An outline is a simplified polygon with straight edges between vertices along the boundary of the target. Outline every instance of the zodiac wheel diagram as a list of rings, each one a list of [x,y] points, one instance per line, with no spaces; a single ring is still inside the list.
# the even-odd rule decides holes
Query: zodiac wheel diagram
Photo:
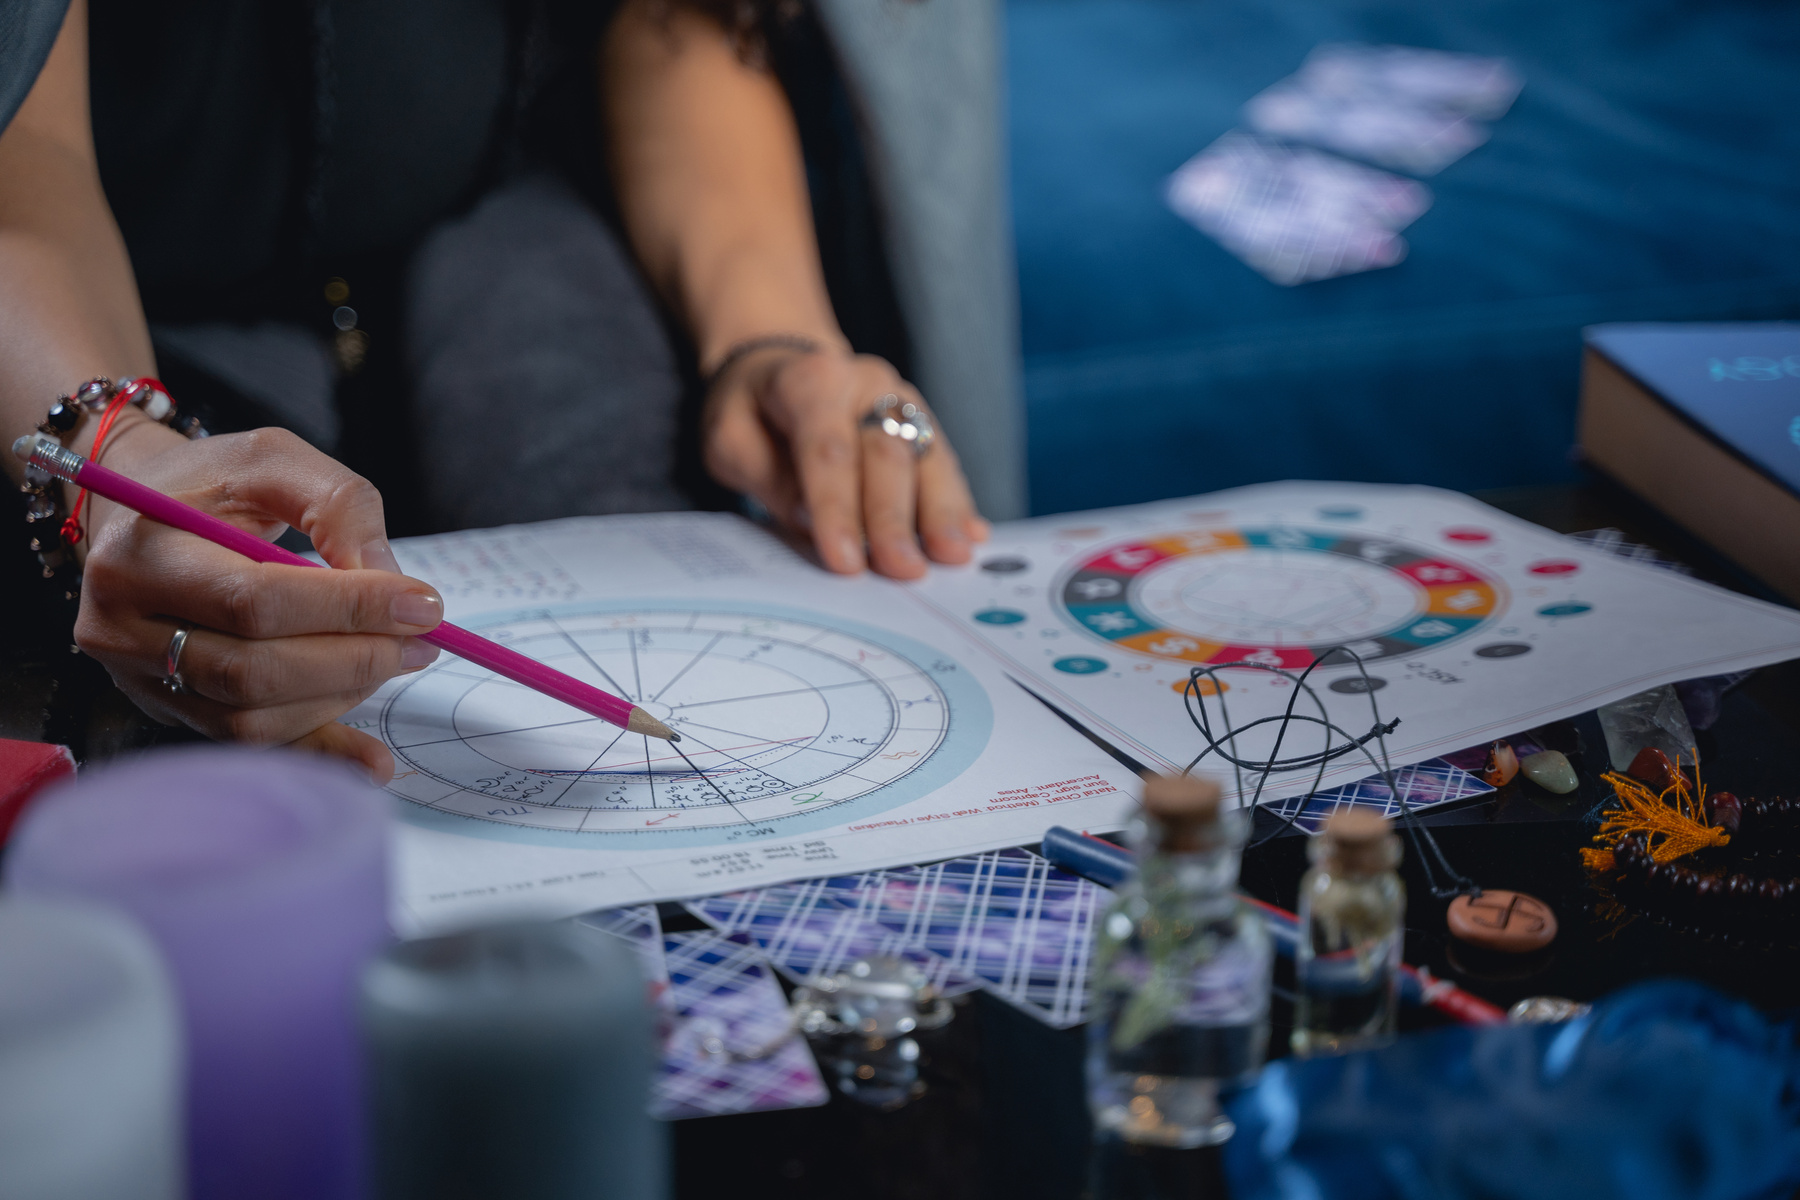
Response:
[[[679,733],[685,758],[670,743],[630,733],[448,655],[399,685],[361,725],[374,725],[396,756],[395,792],[436,814],[549,835],[510,839],[585,845],[593,834],[636,834],[654,841],[702,844],[722,833],[832,824],[813,815],[892,806],[936,786],[920,768],[973,755],[952,729],[953,709],[967,727],[961,740],[985,739],[986,700],[955,664],[875,630],[864,633],[750,611],[540,611],[478,629],[511,648],[640,705]]]
[[[1414,655],[1465,636],[1502,612],[1505,600],[1504,586],[1475,567],[1393,538],[1274,526],[1186,532],[1114,544],[1079,561],[1056,589],[1069,616],[1079,628],[1117,648],[1153,657],[1203,665],[1247,661],[1303,670],[1333,647],[1348,646],[1366,661]]]

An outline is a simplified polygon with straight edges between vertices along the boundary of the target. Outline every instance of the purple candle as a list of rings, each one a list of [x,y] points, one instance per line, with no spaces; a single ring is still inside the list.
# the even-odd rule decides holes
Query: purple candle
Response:
[[[9,846],[6,883],[15,894],[85,898],[126,910],[161,949],[180,994],[188,1047],[189,1171],[193,1200],[333,1200],[364,1195],[360,1070],[354,1010],[358,972],[389,939],[386,917],[386,811],[383,795],[336,762],[284,752],[208,747],[151,754],[87,774],[35,804]]]

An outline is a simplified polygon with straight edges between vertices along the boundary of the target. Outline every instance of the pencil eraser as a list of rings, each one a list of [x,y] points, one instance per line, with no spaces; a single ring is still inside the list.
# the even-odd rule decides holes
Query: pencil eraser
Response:
[[[0,739],[0,845],[5,842],[18,818],[38,792],[48,784],[75,776],[76,765],[70,749],[63,745]]]

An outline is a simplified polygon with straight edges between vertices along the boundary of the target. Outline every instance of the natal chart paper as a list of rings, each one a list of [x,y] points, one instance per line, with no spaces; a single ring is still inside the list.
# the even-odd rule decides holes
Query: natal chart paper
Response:
[[[508,916],[563,916],[614,905],[694,896],[944,858],[1035,841],[1051,823],[1115,830],[1131,807],[1135,778],[1013,684],[984,651],[885,580],[831,577],[750,522],[725,514],[589,518],[401,541],[394,547],[404,570],[440,588],[452,620],[644,707],[679,732],[692,768],[666,743],[623,731],[451,656],[387,684],[345,720],[384,739],[395,755],[397,917],[402,932],[418,934]]]
[[[1800,613],[1592,550],[1455,493],[1425,487],[1283,482],[1131,507],[1002,524],[968,567],[938,569],[913,591],[949,620],[980,637],[1017,679],[1130,755],[1164,770],[1185,767],[1205,746],[1179,695],[1193,667],[1247,660],[1300,671],[1337,646],[1351,646],[1367,665],[1367,685],[1353,662],[1318,666],[1311,679],[1335,723],[1360,736],[1373,726],[1370,698],[1399,725],[1386,741],[1396,767],[1565,718],[1656,685],[1800,657]],[[1292,683],[1270,673],[1239,668],[1220,672],[1225,690],[1204,698],[1216,722],[1223,702],[1235,727],[1282,712],[1293,693]],[[1371,774],[1368,758],[1348,754],[1325,773],[1326,787]],[[1264,798],[1303,793],[1314,779],[1310,771],[1272,777]],[[1322,748],[1319,727],[1294,726],[1283,757]],[[1276,726],[1271,722],[1240,743],[1240,756],[1266,760]]]

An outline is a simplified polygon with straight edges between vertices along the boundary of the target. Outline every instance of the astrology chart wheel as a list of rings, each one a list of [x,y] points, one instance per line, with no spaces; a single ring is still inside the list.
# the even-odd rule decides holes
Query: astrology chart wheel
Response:
[[[1083,558],[1063,578],[1057,592],[1070,618],[1085,632],[1118,648],[1153,657],[1213,665],[1244,660],[1293,669],[1306,668],[1333,647],[1347,645],[1366,661],[1412,655],[1458,639],[1491,620],[1504,608],[1505,588],[1478,568],[1392,538],[1275,526],[1186,532],[1116,544]]]
[[[633,844],[705,845],[834,825],[916,799],[962,771],[986,742],[992,715],[983,690],[958,665],[928,648],[885,632],[756,605],[712,610],[685,603],[677,607],[535,609],[472,626],[502,644],[640,705],[682,735],[679,746],[625,731],[450,656],[396,683],[351,715],[351,723],[378,733],[396,754],[395,792],[413,803],[406,815],[419,823],[504,840],[579,846],[609,835],[631,837]]]

